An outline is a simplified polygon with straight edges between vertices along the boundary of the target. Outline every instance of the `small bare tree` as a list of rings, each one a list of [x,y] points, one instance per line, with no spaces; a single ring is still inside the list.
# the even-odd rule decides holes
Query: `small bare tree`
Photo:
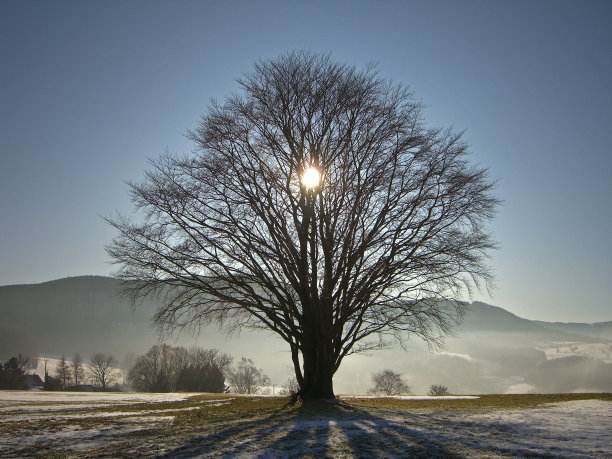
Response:
[[[109,385],[116,381],[119,376],[119,370],[117,369],[118,361],[111,355],[107,355],[100,353],[94,353],[91,357],[91,362],[89,366],[89,372],[94,382],[105,388]]]
[[[106,249],[120,268],[118,274],[135,300],[156,292],[164,303],[154,318],[160,327],[195,327],[213,320],[236,327],[249,326],[273,330],[288,344],[302,399],[334,399],[333,377],[346,355],[385,346],[385,336],[400,340],[411,334],[435,344],[462,318],[464,304],[458,300],[462,294],[491,281],[485,253],[495,245],[485,229],[498,203],[485,169],[471,166],[461,134],[448,129],[426,128],[419,105],[405,87],[382,80],[372,66],[363,71],[333,62],[328,56],[298,51],[271,61],[257,62],[253,71],[239,80],[242,92],[229,97],[223,105],[215,104],[190,136],[196,147],[193,157],[166,156],[152,163],[144,183],[131,185],[132,198],[144,222],[121,216],[108,220],[120,234]]]
[[[449,395],[449,392],[447,387],[443,385],[440,385],[434,384],[430,386],[430,391],[429,389],[428,395],[433,396],[444,396]]]
[[[259,393],[263,390],[263,386],[270,385],[270,380],[268,376],[264,374],[262,370],[257,368],[252,360],[242,357],[235,369],[230,371],[228,379],[232,391],[236,393],[245,394],[255,394]]]
[[[296,378],[293,376],[288,378],[283,388],[280,390],[279,395],[284,396],[294,396],[299,390],[299,385]]]
[[[84,368],[83,361],[81,356],[78,352],[75,353],[71,362],[70,367],[72,372],[72,376],[74,380],[74,384],[77,388],[82,381],[84,377]]]
[[[70,371],[70,366],[64,355],[58,362],[56,368],[56,373],[57,377],[60,381],[62,389],[65,389],[68,385],[71,375]]]
[[[372,389],[370,389],[370,393],[376,394],[393,395],[410,394],[411,390],[409,386],[402,381],[400,373],[399,375],[390,370],[384,370],[372,375],[372,381],[374,385]]]

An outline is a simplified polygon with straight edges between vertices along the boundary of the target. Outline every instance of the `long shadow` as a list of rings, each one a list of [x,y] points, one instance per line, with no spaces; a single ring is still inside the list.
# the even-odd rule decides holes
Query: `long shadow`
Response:
[[[343,403],[335,405],[302,406],[288,413],[275,413],[263,419],[243,421],[231,425],[224,429],[191,438],[183,445],[168,453],[165,457],[191,457],[196,456],[233,457],[238,455],[245,457],[298,457],[302,456],[321,457],[458,457],[441,443],[432,442],[418,430],[399,426],[397,422],[388,420],[358,408]]]
[[[373,412],[344,402],[337,404],[306,405],[290,411],[279,411],[263,419],[241,421],[207,434],[192,437],[183,445],[168,453],[166,457],[259,457],[263,458],[290,457],[362,457],[366,458],[393,457],[462,457],[476,455],[488,456],[503,455],[529,457],[550,457],[562,455],[584,456],[589,454],[571,445],[571,438],[566,438],[560,450],[543,453],[541,448],[534,449],[534,439],[524,439],[507,424],[481,420],[468,414],[447,411],[419,412],[401,410]]]
[[[312,446],[307,444],[308,449],[301,448],[302,453],[316,457],[362,457],[366,458],[385,457],[461,457],[452,452],[444,443],[432,441],[419,430],[400,425],[397,420],[389,420],[365,410],[343,403],[326,407],[305,407],[300,418],[300,422],[293,425],[289,433],[266,447],[275,458],[275,452],[287,447],[289,442],[295,450],[304,443],[304,429],[308,431],[307,440],[316,443]]]
[[[227,427],[220,430],[215,429],[218,423],[205,426],[212,427],[214,431],[190,438],[185,444],[165,454],[161,457],[175,458],[199,456],[204,457],[232,457],[238,454],[249,456],[248,451],[255,452],[270,434],[271,429],[282,429],[287,428],[297,422],[299,417],[299,409],[288,412],[281,408],[266,417],[257,419],[241,421],[232,421]]]

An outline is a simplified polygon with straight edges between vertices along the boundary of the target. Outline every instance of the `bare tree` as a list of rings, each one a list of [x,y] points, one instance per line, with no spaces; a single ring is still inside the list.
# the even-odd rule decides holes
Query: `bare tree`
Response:
[[[294,396],[298,392],[300,388],[296,378],[294,377],[296,376],[292,376],[287,379],[287,380],[285,384],[281,389],[279,393],[279,395],[284,396]]]
[[[213,367],[219,369],[223,375],[227,376],[233,359],[229,354],[219,352],[217,349],[203,349],[195,346],[189,349],[190,364],[196,367]]]
[[[139,391],[162,392],[169,391],[169,387],[166,376],[162,371],[162,366],[160,361],[161,349],[160,345],[155,345],[144,355],[137,358],[133,366],[129,371],[128,376],[128,381],[134,389]]]
[[[228,379],[233,392],[243,394],[256,394],[261,392],[264,386],[270,384],[270,380],[268,376],[264,374],[262,370],[257,368],[252,360],[242,357],[234,370],[230,371]]]
[[[82,358],[78,352],[74,354],[70,366],[75,385],[77,388],[82,381],[84,377],[84,367],[83,363]]]
[[[214,349],[207,350],[195,347],[188,350],[179,346],[171,346],[167,344],[153,345],[145,355],[137,357],[127,376],[128,381],[134,389],[141,391],[166,392],[178,390],[186,390],[184,386],[194,387],[193,380],[201,376],[209,376],[212,383],[207,384],[203,381],[201,385],[209,387],[208,392],[211,386],[223,388],[224,377],[228,374],[228,370],[232,360],[231,356]]]
[[[434,384],[430,386],[430,391],[429,389],[428,395],[435,396],[442,396],[449,395],[448,388],[446,387],[447,386]]]
[[[187,367],[190,363],[191,359],[188,350],[180,346],[172,346],[165,344],[162,347],[162,364],[165,369],[165,371],[169,378],[171,391],[177,391],[176,383],[178,376],[183,368]]]
[[[100,353],[94,353],[91,357],[91,362],[89,366],[89,372],[94,382],[100,385],[104,388],[113,383],[119,376],[119,370],[117,369],[118,361],[111,355],[107,355]]]
[[[178,375],[184,366],[188,365],[188,354],[187,350],[181,347],[176,347],[166,344],[152,346],[149,350],[146,355],[138,358],[135,365],[130,372],[130,379],[133,385],[139,390],[162,392],[168,392],[176,390],[175,385]]]
[[[70,379],[70,366],[65,357],[63,355],[57,364],[56,369],[56,374],[58,379],[60,380],[62,389],[66,388]]]
[[[106,249],[120,268],[118,274],[135,300],[156,292],[164,303],[154,318],[161,328],[196,327],[213,320],[236,327],[251,326],[273,330],[288,343],[302,399],[334,398],[333,377],[346,355],[385,346],[387,336],[400,340],[412,334],[436,345],[461,318],[465,304],[455,300],[474,289],[490,285],[491,277],[486,264],[486,252],[495,245],[485,228],[498,203],[485,170],[469,165],[468,149],[459,132],[425,128],[420,106],[405,87],[386,82],[372,66],[362,71],[332,62],[331,58],[307,52],[296,52],[256,64],[253,71],[237,81],[243,93],[230,96],[224,104],[213,104],[199,126],[189,134],[197,149],[191,157],[166,156],[152,162],[143,184],[131,184],[132,199],[138,211],[136,218],[118,216],[108,220],[120,234]]]
[[[399,375],[390,370],[384,370],[372,375],[372,380],[374,384],[373,388],[370,391],[371,393],[389,395],[411,394],[411,390],[409,386],[402,381],[400,373]]]

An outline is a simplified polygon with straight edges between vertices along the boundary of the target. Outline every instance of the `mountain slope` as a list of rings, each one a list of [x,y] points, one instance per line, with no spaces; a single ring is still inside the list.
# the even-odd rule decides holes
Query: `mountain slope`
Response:
[[[63,279],[34,285],[20,285],[0,287],[0,315],[3,319],[0,331],[0,358],[5,358],[18,352],[59,354],[71,355],[75,352],[86,354],[97,352],[122,352],[129,349],[140,352],[155,341],[155,334],[150,321],[156,305],[150,301],[143,303],[142,307],[133,310],[128,300],[120,295],[120,282],[112,278],[88,276]]]
[[[513,332],[528,333],[541,333],[547,331],[544,327],[529,320],[521,318],[499,307],[476,301],[469,305],[469,311],[459,329],[464,332],[500,332],[509,333]]]
[[[0,316],[3,320],[0,326],[0,358],[5,358],[18,352],[40,352],[71,355],[79,348],[81,353],[126,351],[141,352],[157,339],[151,320],[157,306],[155,300],[148,300],[134,310],[131,306],[129,300],[120,294],[120,281],[108,277],[92,276],[82,276],[29,285],[0,286]],[[459,335],[500,333],[529,335],[540,339],[586,341],[597,338],[610,337],[612,322],[593,324],[569,324],[534,321],[521,318],[501,308],[480,302],[475,302],[470,305],[464,321],[457,331]]]
[[[570,323],[552,322],[532,321],[536,324],[538,324],[548,329],[568,333],[584,335],[588,336],[608,339],[612,339],[612,321],[589,324],[585,323]]]
[[[504,309],[481,302],[476,301],[471,304],[463,322],[457,329],[458,334],[483,333],[496,333],[529,335],[533,338],[540,340],[561,341],[598,341],[602,338],[612,338],[612,322],[605,322],[592,324],[582,323],[561,323],[529,320],[521,318]]]

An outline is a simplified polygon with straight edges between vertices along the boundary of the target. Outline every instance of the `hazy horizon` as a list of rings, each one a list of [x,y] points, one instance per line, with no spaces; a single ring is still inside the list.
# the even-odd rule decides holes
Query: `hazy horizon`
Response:
[[[422,340],[412,337],[407,340],[405,349],[395,342],[387,349],[349,356],[344,359],[333,381],[337,393],[365,394],[371,386],[371,377],[374,372],[390,369],[401,374],[414,393],[425,394],[431,384],[444,384],[454,393],[471,394],[540,391],[538,392],[609,391],[612,386],[612,321],[599,327],[585,326],[560,327],[550,322],[542,324],[513,316],[502,309],[476,303],[470,307],[463,323],[447,340],[444,349],[430,349]],[[150,298],[134,311],[130,307],[129,300],[118,295],[118,282],[101,278],[73,278],[51,284],[15,287],[0,287],[0,310],[5,321],[0,325],[0,362],[20,353],[69,358],[79,351],[85,360],[96,351],[114,355],[122,367],[130,368],[136,356],[144,354],[153,344],[163,342],[188,348],[194,345],[207,349],[214,348],[233,356],[235,362],[243,356],[252,359],[277,386],[283,385],[291,375],[292,365],[288,344],[270,331],[246,329],[239,333],[229,333],[215,323],[204,325],[196,335],[184,330],[179,334],[166,335],[160,340],[150,320],[157,305],[155,298]]]

